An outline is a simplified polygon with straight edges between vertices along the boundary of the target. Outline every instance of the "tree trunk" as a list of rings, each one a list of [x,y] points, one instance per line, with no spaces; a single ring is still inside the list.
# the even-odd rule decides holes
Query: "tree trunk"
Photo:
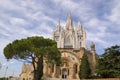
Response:
[[[41,80],[41,78],[43,75],[43,58],[39,58],[38,60],[36,69],[34,71],[34,80]]]

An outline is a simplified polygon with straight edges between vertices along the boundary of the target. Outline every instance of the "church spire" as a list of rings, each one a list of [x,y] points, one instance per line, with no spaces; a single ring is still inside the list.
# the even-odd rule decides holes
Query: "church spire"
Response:
[[[83,30],[82,26],[79,20],[78,22],[78,30]]]
[[[73,23],[70,12],[68,15],[68,18],[66,24],[66,30],[74,30],[73,25]]]
[[[57,29],[56,30],[60,31],[61,30],[60,19],[57,25]]]

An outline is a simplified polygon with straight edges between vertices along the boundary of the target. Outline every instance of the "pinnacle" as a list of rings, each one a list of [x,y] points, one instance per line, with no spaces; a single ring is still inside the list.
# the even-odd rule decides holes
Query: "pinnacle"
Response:
[[[70,12],[68,15],[68,18],[66,24],[66,29],[69,30],[73,30],[73,23]]]
[[[68,14],[68,19],[71,19],[71,13]]]
[[[78,29],[82,30],[82,26],[79,20],[78,22]]]
[[[59,19],[57,26],[57,30],[60,31],[61,29],[60,21]]]

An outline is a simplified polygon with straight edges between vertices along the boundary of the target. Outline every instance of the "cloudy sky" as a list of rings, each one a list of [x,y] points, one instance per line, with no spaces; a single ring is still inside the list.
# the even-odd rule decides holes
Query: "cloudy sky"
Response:
[[[29,36],[42,36],[51,38],[52,36],[53,30],[55,29],[56,25],[60,19],[60,21],[62,26],[64,27],[66,22],[67,16],[68,13],[72,13],[71,14],[75,28],[77,26],[77,22],[80,20],[81,23],[86,31],[87,35],[87,45],[89,50],[89,46],[92,41],[96,44],[96,50],[98,54],[102,54],[105,48],[116,44],[120,45],[120,0],[0,0],[0,61],[2,65],[2,67],[0,70],[0,77],[5,76],[19,76],[21,69],[21,65],[22,63],[15,60],[11,60],[7,62],[3,54],[3,49],[6,45],[14,40],[28,37]]]

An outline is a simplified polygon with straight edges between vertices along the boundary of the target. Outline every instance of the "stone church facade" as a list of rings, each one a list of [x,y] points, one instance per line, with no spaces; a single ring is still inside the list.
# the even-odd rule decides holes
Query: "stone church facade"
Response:
[[[78,22],[78,24],[75,30],[74,27],[72,19],[70,15],[68,15],[68,18],[65,26],[65,30],[61,25],[59,21],[56,27],[56,29],[53,34],[53,38],[57,43],[57,47],[60,51],[61,52],[62,64],[59,66],[54,65],[56,64],[49,64],[44,62],[43,75],[43,77],[55,78],[66,79],[79,79],[79,74],[78,74],[80,70],[80,67],[79,67],[81,63],[81,61],[83,54],[86,54],[88,56],[88,60],[90,65],[90,67],[92,71],[92,75],[96,74],[94,73],[96,62],[97,56],[95,51],[95,47],[94,43],[91,43],[90,48],[91,46],[91,50],[87,50],[86,37],[86,33],[82,26],[80,22]],[[33,73],[30,72],[31,71],[25,72],[24,70],[24,75],[23,76],[23,71],[20,76],[20,80],[26,79],[31,79],[33,78]],[[26,78],[26,77],[28,74],[29,73],[28,78]],[[24,67],[22,68],[24,69]],[[26,76],[25,75],[26,73]]]

